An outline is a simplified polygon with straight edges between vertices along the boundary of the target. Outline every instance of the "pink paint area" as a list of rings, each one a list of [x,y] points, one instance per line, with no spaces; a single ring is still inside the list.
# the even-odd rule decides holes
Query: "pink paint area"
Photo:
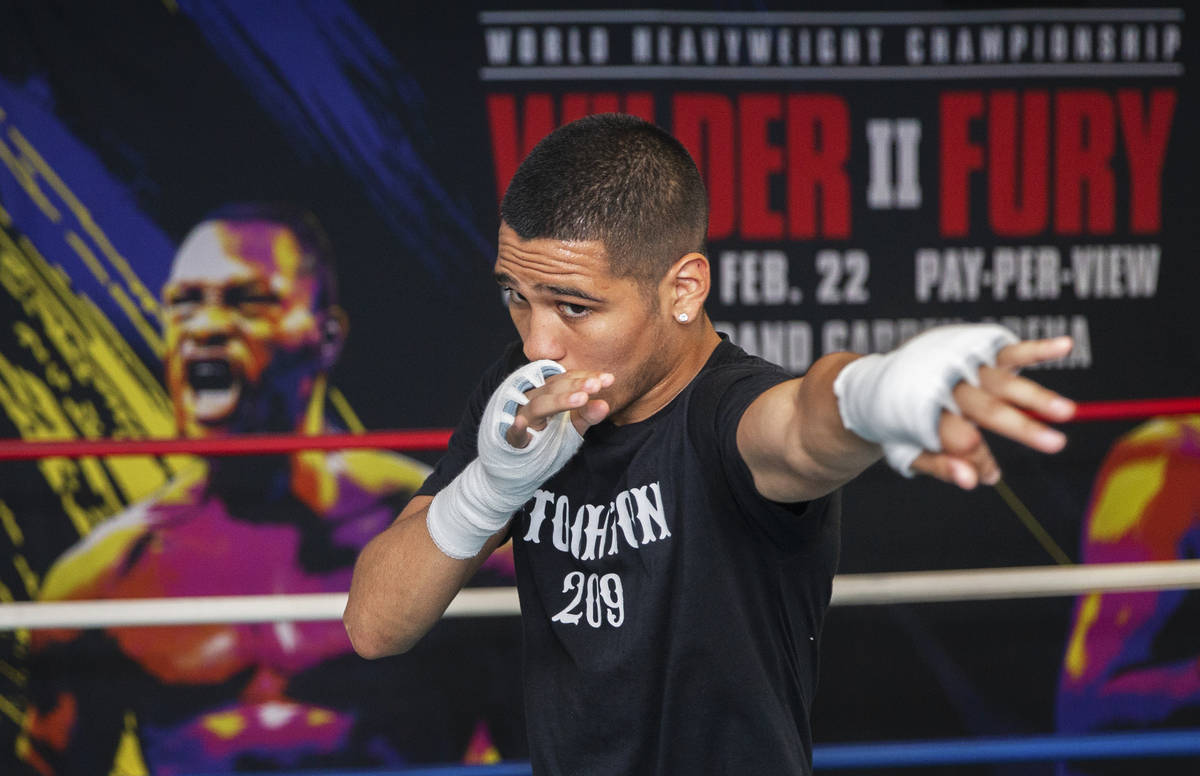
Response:
[[[152,724],[144,725],[143,741],[148,761],[163,764],[155,772],[161,776],[173,776],[207,770],[226,771],[247,763],[254,763],[260,766],[294,767],[321,755],[337,753],[345,748],[354,723],[353,716],[330,709],[283,700],[277,700],[256,704],[230,707],[209,712],[173,730],[159,729]]]

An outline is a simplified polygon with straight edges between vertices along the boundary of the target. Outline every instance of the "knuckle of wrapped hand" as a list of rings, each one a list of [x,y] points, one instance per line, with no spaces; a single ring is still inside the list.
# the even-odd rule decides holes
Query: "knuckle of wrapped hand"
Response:
[[[944,436],[943,443],[945,452],[957,456],[969,456],[977,452],[981,447],[983,443],[982,437],[976,429],[970,426],[957,426],[950,429]]]

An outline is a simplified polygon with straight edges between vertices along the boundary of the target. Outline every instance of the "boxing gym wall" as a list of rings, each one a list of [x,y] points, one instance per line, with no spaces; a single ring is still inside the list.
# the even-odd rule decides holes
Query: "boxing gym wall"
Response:
[[[824,353],[886,351],[930,326],[957,321],[998,321],[1026,339],[1071,334],[1075,350],[1035,376],[1083,405],[1066,450],[1048,460],[994,439],[1003,485],[966,492],[875,467],[845,489],[841,573],[849,583],[862,575],[1197,559],[1200,550],[1200,369],[1196,114],[1196,22],[1183,5],[902,3],[557,4],[437,4],[417,10],[384,0],[8,2],[0,7],[0,611],[17,612],[0,633],[0,773],[212,773],[290,768],[519,764],[527,756],[520,696],[520,633],[511,609],[446,618],[413,653],[370,663],[354,656],[335,616],[204,619],[192,597],[345,593],[356,550],[396,514],[433,464],[480,373],[516,335],[491,272],[501,193],[525,153],[553,127],[590,113],[622,111],[653,120],[683,141],[703,173],[711,202],[709,317],[739,345],[801,374]],[[1179,586],[1106,599],[1086,582],[1059,593],[887,601],[887,585],[830,609],[813,723],[819,766],[881,772],[882,764],[834,757],[889,740],[960,741],[1188,731],[1200,725],[1200,642],[1193,574]],[[262,316],[263,305],[296,305],[314,339],[297,346],[289,318],[259,330],[239,351],[219,332],[193,353],[171,312],[182,304],[209,305],[216,327]],[[243,235],[260,255],[255,283],[234,281],[194,229],[203,220],[292,219],[291,229]],[[177,599],[161,624],[94,621],[37,625],[18,604]],[[988,761],[960,764],[958,773],[1055,773],[1065,759],[1028,755],[1020,771]],[[513,582],[510,556],[500,553],[471,585],[506,592]],[[304,297],[296,265],[311,259],[321,267]],[[1161,762],[1197,755],[1185,741]],[[135,447],[139,440],[178,440],[177,446]]]

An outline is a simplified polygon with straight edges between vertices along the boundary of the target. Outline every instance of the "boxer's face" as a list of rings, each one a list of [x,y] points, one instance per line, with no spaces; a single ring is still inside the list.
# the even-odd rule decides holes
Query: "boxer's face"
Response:
[[[322,317],[313,307],[319,291],[317,275],[302,270],[301,248],[290,229],[270,221],[210,221],[193,230],[179,251],[164,289],[167,382],[181,431],[195,435],[232,431],[285,430],[295,418],[285,417],[302,411],[319,366]]]
[[[508,297],[509,310],[530,360],[552,359],[566,368],[610,372],[616,377],[612,386],[596,396],[609,402],[611,419],[623,422],[622,412],[651,392],[669,375],[674,365],[669,345],[672,339],[669,315],[634,278],[612,276],[605,246],[599,242],[544,239],[523,240],[510,228],[502,223],[494,275]]]

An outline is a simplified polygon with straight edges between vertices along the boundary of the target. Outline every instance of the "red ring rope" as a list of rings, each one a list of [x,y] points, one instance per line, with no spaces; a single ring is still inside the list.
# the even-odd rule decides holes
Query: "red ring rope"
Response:
[[[187,454],[209,456],[224,456],[291,453],[297,451],[372,448],[405,451],[433,451],[445,449],[451,434],[449,429],[420,430],[330,434],[309,436],[255,434],[209,439],[159,439],[125,440],[112,439],[44,441],[0,440],[0,460],[34,460],[50,457],[83,457],[90,456]],[[1090,402],[1080,402],[1072,422],[1111,420],[1134,420],[1155,416],[1200,413],[1200,396],[1160,399]]]
[[[287,453],[305,450],[322,450],[368,448],[413,451],[446,449],[451,430],[426,430],[365,432],[356,434],[344,433],[307,436],[253,434],[211,439],[194,439],[190,438],[123,440],[108,439],[88,440],[38,441],[0,440],[0,460],[31,460],[49,457],[74,457],[120,455],[156,455],[185,454],[217,456]]]
[[[1122,420],[1148,418],[1152,416],[1185,414],[1200,412],[1200,397],[1172,398],[1116,401],[1081,402],[1072,421]]]

